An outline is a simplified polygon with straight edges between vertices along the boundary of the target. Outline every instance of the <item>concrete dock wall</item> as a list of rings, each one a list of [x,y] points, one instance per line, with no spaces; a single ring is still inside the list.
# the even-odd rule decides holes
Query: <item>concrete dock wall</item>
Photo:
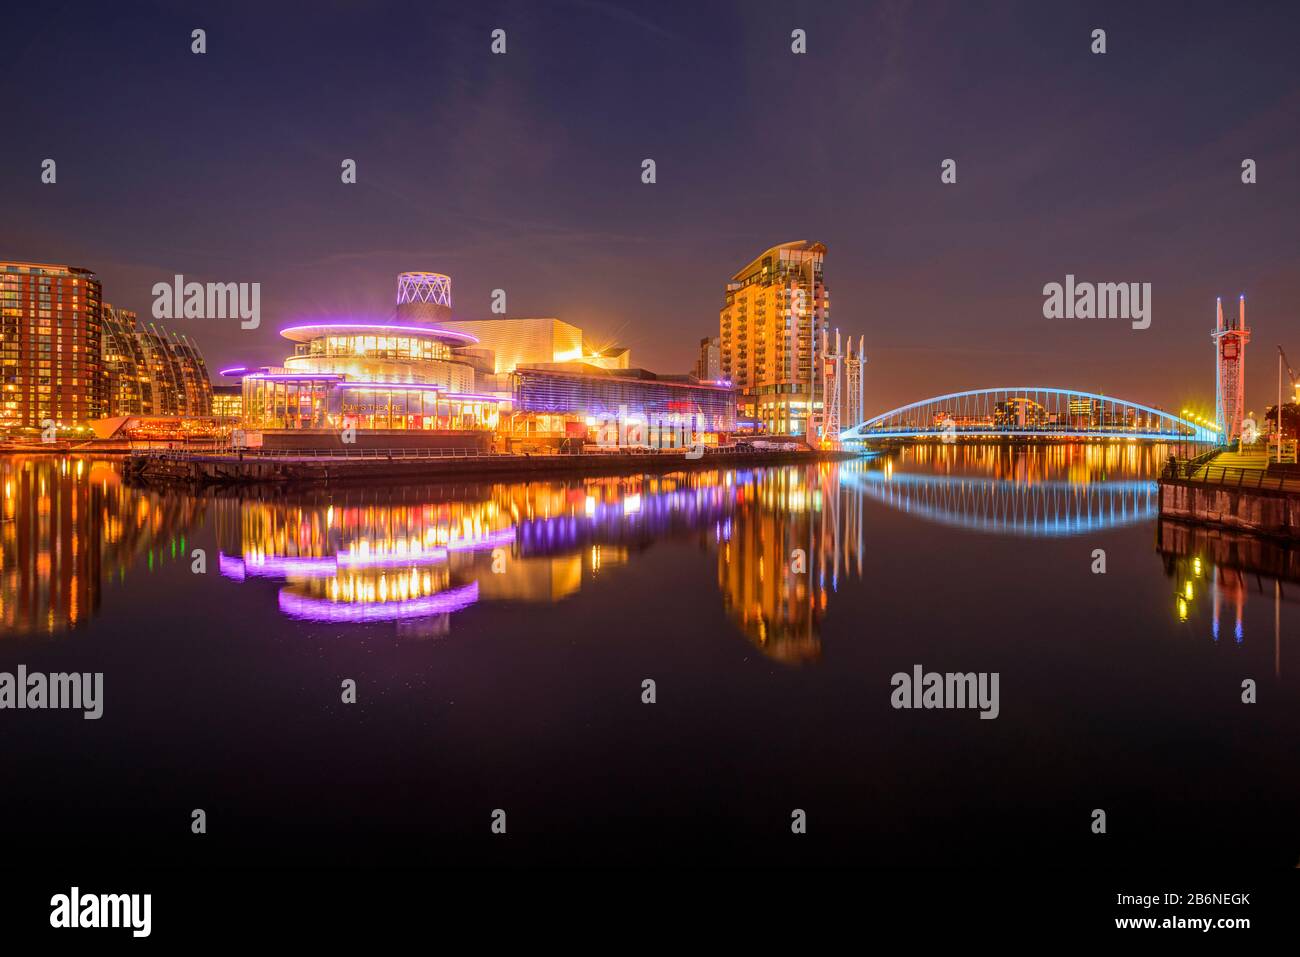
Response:
[[[781,464],[800,464],[857,457],[843,452],[817,452],[808,450],[735,453],[709,453],[696,460],[677,454],[490,455],[461,457],[321,459],[302,458],[213,456],[195,455],[159,456],[131,456],[124,465],[127,477],[151,484],[175,484],[201,486],[271,483],[338,483],[399,484],[412,481],[499,478],[506,480],[523,480],[544,475],[656,472]]]
[[[1163,478],[1159,484],[1159,515],[1185,521],[1241,530],[1285,539],[1300,539],[1300,493],[1270,489],[1256,489]]]

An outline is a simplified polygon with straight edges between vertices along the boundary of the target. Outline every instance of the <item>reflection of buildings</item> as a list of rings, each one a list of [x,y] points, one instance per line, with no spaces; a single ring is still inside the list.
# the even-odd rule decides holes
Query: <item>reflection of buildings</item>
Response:
[[[137,557],[147,552],[152,568],[155,548],[160,559],[178,560],[175,545],[200,518],[202,505],[189,497],[148,495],[123,486],[112,466],[83,459],[46,456],[0,456],[0,482],[3,498],[0,520],[0,625],[5,633],[53,634],[85,623],[100,606],[104,574],[121,576]]]
[[[1295,603],[1298,592],[1293,586],[1300,582],[1300,552],[1274,541],[1225,529],[1205,528],[1162,518],[1157,525],[1157,549],[1164,560],[1165,572],[1174,584],[1174,613],[1182,623],[1209,614],[1208,633],[1215,642],[1230,635],[1236,645],[1246,642],[1245,613],[1252,600],[1271,601],[1274,619],[1275,672],[1280,673],[1280,623],[1282,599]]]
[[[828,469],[740,472],[718,471],[592,478],[565,482],[477,485],[450,497],[437,486],[402,495],[385,490],[339,490],[290,502],[222,499],[215,502],[221,574],[237,581],[265,578],[279,582],[278,607],[288,617],[326,622],[397,623],[400,634],[432,636],[448,633],[451,614],[477,602],[558,602],[663,538],[693,539],[718,549],[718,574],[725,605],[742,630],[766,654],[783,661],[815,660],[819,653],[818,625],[841,574],[861,573],[861,517],[833,487]],[[791,571],[787,557],[795,547],[805,550],[806,571]],[[784,552],[788,563],[779,569],[773,563]]]
[[[737,483],[729,537],[719,545],[718,577],[726,609],[748,637],[768,656],[787,663],[810,661],[820,658],[819,624],[827,606],[828,593],[837,586],[840,572],[861,574],[863,549],[860,499],[843,496],[830,477],[834,471],[789,468],[756,472],[751,482]]]

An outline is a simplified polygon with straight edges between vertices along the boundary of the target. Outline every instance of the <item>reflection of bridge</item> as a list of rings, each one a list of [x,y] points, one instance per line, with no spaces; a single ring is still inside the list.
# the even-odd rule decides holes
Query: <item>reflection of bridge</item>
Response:
[[[1217,442],[1218,436],[1215,430],[1168,412],[1120,399],[1083,391],[1042,387],[1008,387],[967,391],[933,397],[885,412],[841,433],[840,440],[850,443],[873,439],[906,438],[943,440],[1027,437],[1058,439],[1112,438]]]
[[[894,508],[945,525],[981,531],[1045,537],[1073,535],[1100,529],[1129,525],[1155,517],[1159,508],[1156,482],[1131,480],[1078,483],[1063,481],[1044,481],[1031,484],[980,476],[940,475],[872,471],[855,473],[841,471],[841,481]]]

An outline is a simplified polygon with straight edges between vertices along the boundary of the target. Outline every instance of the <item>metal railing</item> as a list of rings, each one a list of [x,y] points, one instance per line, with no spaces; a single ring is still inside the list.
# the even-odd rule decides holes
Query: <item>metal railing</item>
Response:
[[[1186,462],[1171,462],[1162,473],[1162,477],[1203,484],[1263,490],[1292,491],[1300,492],[1300,477],[1283,475],[1266,469],[1245,468],[1237,466],[1215,466],[1211,464],[1193,464],[1194,460]]]

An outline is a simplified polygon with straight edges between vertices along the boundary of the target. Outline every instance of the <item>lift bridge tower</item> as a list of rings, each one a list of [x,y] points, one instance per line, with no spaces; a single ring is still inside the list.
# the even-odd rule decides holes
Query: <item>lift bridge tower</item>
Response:
[[[1244,397],[1245,348],[1250,336],[1245,317],[1245,294],[1239,296],[1239,313],[1235,323],[1230,319],[1225,322],[1221,298],[1216,299],[1217,315],[1216,330],[1212,335],[1216,351],[1216,425],[1222,442],[1229,443],[1240,437],[1245,410]]]

